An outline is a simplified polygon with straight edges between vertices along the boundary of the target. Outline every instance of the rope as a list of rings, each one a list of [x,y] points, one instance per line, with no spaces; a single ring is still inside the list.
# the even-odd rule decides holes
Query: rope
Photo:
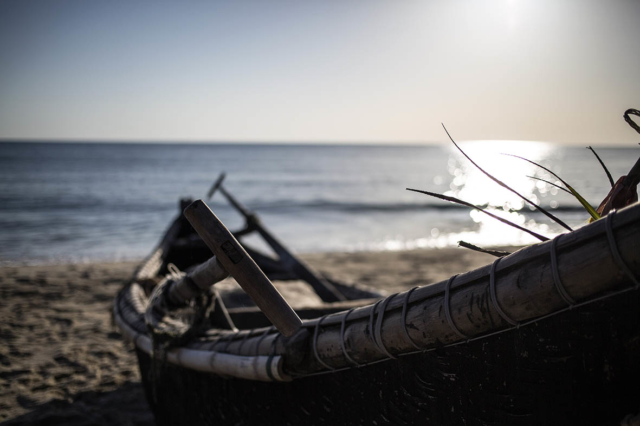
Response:
[[[501,308],[498,303],[496,291],[495,275],[496,267],[499,262],[502,258],[497,258],[493,263],[491,267],[490,274],[490,292],[492,301],[497,311],[502,318],[508,323],[514,326],[518,326],[518,322],[510,318]]]
[[[256,345],[256,349],[255,354],[256,357],[259,356],[259,349],[262,342],[266,337],[268,334],[274,330],[275,330],[275,326],[272,325],[271,327],[264,331],[264,332],[258,341]]]
[[[422,350],[423,348],[416,344],[414,340],[411,337],[408,331],[406,319],[408,310],[408,305],[411,295],[418,287],[414,287],[406,293],[404,298],[402,310],[402,322],[403,330],[406,340],[418,350]]]
[[[445,287],[444,305],[446,318],[449,325],[459,337],[467,340],[468,336],[461,332],[458,328],[454,323],[451,316],[450,309],[450,288],[454,280],[458,275],[453,275],[455,276],[450,277]]]
[[[275,356],[276,348],[276,344],[278,340],[282,335],[283,334],[278,333],[272,342],[271,347],[269,358],[268,358],[266,367],[267,375],[272,381],[277,381],[273,375],[272,368],[271,368],[273,360]]]
[[[397,358],[389,352],[384,343],[381,336],[383,319],[387,305],[397,294],[397,293],[387,297],[382,303],[381,310],[379,314],[377,319],[375,333],[374,332],[375,337],[374,341],[378,349],[390,358],[395,359]]]
[[[374,328],[374,318],[375,312],[378,306],[382,301],[383,300],[378,300],[373,306],[370,312],[369,325],[369,333],[372,341],[377,348],[379,346],[378,345],[375,339]]]
[[[330,370],[335,370],[335,368],[322,361],[318,353],[317,348],[317,340],[319,332],[319,328],[322,322],[326,319],[327,315],[325,315],[317,323],[314,331],[313,342],[312,346],[314,355],[317,361],[326,368]]]
[[[558,236],[551,241],[550,247],[551,265],[553,278],[555,286],[558,292],[567,305],[571,308],[576,304],[575,300],[569,295],[560,278],[558,265],[557,258],[557,246],[560,236]]]
[[[346,350],[344,333],[345,335],[346,322],[348,317],[352,312],[356,308],[352,308],[344,315],[341,323],[340,338],[341,347],[343,354],[349,363],[356,367],[361,367],[354,359],[353,360]]]
[[[237,350],[238,353],[240,353],[243,346],[249,337],[253,334],[254,330],[255,329],[251,329],[243,338]]]
[[[184,275],[185,275],[175,264],[171,263],[170,262],[167,266],[167,270],[168,270],[170,276],[175,280],[179,280]]]

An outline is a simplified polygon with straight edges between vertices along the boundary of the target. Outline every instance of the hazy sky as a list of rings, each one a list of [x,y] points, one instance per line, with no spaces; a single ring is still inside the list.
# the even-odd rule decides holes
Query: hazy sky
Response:
[[[400,0],[282,1],[54,1],[0,1],[0,138],[132,140],[237,141],[422,142],[446,140],[440,125],[443,121],[458,140],[489,139],[537,140],[577,144],[609,144],[633,146],[640,138],[621,118],[626,108],[640,108],[640,0],[572,0],[418,1]]]

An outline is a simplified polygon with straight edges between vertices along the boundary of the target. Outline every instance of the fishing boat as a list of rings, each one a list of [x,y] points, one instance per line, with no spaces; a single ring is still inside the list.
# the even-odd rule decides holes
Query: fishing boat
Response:
[[[640,208],[637,202],[572,232],[501,257],[486,266],[432,284],[389,295],[327,278],[296,257],[249,211],[226,190],[220,178],[215,186],[245,218],[246,227],[230,233],[203,200],[182,202],[184,213],[174,220],[156,250],[142,264],[114,302],[114,318],[123,335],[135,345],[145,391],[158,424],[265,425],[467,424],[472,425],[609,424],[632,422],[640,407]],[[287,288],[291,284],[313,289],[314,298],[288,303]],[[268,256],[242,241],[250,234],[259,234],[278,256]],[[238,291],[239,284],[251,298]]]

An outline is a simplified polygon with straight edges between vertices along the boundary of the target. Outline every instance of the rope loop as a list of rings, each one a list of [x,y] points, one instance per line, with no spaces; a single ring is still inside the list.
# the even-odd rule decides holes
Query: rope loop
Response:
[[[557,245],[561,235],[551,240],[550,248],[551,266],[553,278],[556,289],[566,304],[567,304],[571,310],[576,303],[576,302],[569,294],[561,281],[559,271],[557,257]]]
[[[375,331],[375,337],[374,342],[379,350],[387,356],[392,359],[396,359],[397,357],[391,354],[385,346],[381,336],[383,320],[386,308],[389,303],[397,294],[397,293],[387,297],[382,303],[380,312],[377,319]]]
[[[259,356],[259,349],[262,342],[267,336],[268,334],[274,330],[275,330],[275,326],[272,325],[272,326],[263,332],[256,345],[255,354],[256,357]]]
[[[356,367],[362,366],[354,360],[348,353],[346,349],[345,342],[345,333],[346,323],[348,316],[352,313],[355,308],[352,308],[343,316],[341,324],[340,337],[341,349],[345,357],[350,364]]]
[[[450,277],[446,284],[445,289],[444,303],[445,313],[446,318],[449,325],[458,336],[463,339],[468,339],[468,336],[461,332],[455,324],[452,319],[450,311],[450,287],[454,280],[458,275],[453,275],[455,276]]]
[[[171,263],[167,264],[167,269],[170,277],[177,281],[178,280],[184,275],[185,275],[175,264]]]
[[[402,312],[402,323],[404,335],[407,341],[418,350],[422,350],[426,349],[417,344],[411,337],[408,332],[406,319],[408,310],[408,305],[411,294],[419,287],[414,287],[406,293],[404,298]]]
[[[316,359],[321,365],[330,370],[334,370],[337,369],[333,367],[324,362],[320,357],[317,350],[317,342],[319,331],[320,326],[322,322],[326,319],[327,315],[325,315],[317,322],[315,327],[312,346],[314,355]]]
[[[497,258],[493,263],[491,267],[490,274],[490,293],[492,301],[499,315],[508,323],[513,326],[517,326],[518,322],[509,317],[501,308],[498,303],[496,292],[496,284],[495,275],[496,267],[499,262],[502,258]]]
[[[378,300],[373,306],[370,311],[369,326],[369,333],[372,341],[377,348],[378,345],[375,339],[374,326],[374,318],[375,312],[378,306],[382,301],[383,300]]]
[[[220,352],[225,353],[231,344],[232,343],[234,342],[239,333],[239,330],[236,330],[235,332],[229,335],[227,344],[225,346]]]
[[[266,371],[267,369],[267,375],[272,381],[276,381],[275,377],[273,375],[272,366],[273,360],[276,354],[276,345],[278,340],[282,337],[282,333],[278,333],[272,342],[269,356],[267,360]]]
[[[255,329],[251,329],[243,338],[237,350],[238,354],[242,353],[241,352],[241,350],[245,343],[248,339],[253,334],[254,330]]]

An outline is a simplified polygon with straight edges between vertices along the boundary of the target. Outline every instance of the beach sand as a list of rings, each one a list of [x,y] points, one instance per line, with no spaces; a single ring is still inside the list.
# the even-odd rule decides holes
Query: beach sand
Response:
[[[123,342],[120,334],[112,323],[111,304],[116,293],[131,276],[137,262],[56,265],[6,266],[0,269],[0,420],[6,424],[153,425],[153,417],[146,403],[136,359],[131,345]],[[399,252],[325,253],[300,256],[316,269],[347,282],[355,282],[391,293],[443,280],[452,275],[491,263],[493,257],[463,249],[442,249]]]

